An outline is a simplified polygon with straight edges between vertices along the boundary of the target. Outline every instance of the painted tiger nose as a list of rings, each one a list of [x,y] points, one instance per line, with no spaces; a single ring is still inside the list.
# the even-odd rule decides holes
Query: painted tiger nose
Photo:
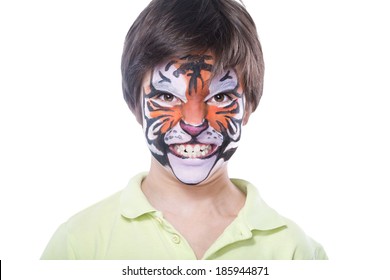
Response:
[[[208,126],[207,121],[204,120],[202,124],[198,125],[195,125],[189,124],[181,120],[180,123],[181,128],[186,132],[192,136],[195,137],[199,135],[202,132],[207,129]]]

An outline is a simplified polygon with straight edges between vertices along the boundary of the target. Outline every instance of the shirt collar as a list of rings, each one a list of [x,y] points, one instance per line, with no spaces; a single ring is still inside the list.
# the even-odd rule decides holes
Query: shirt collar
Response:
[[[234,185],[246,194],[246,201],[238,216],[239,219],[244,222],[250,231],[255,230],[272,230],[286,225],[286,222],[283,217],[265,203],[260,196],[255,186],[245,180],[237,179],[231,179]],[[127,218],[134,219],[148,213],[154,213],[158,212],[148,201],[141,189],[141,183],[148,173],[144,172],[135,176],[129,181],[128,185],[124,190],[121,196],[120,204],[121,214]]]
[[[120,209],[123,216],[127,218],[134,219],[144,214],[158,211],[151,205],[142,191],[141,186],[142,181],[146,177],[147,173],[145,171],[144,173],[140,173],[133,177],[129,182],[126,188],[123,190],[120,201]]]
[[[250,183],[244,180],[238,179],[230,179],[234,184],[246,194],[246,201],[244,206],[241,210],[238,217],[245,223],[250,231],[255,230],[270,230],[285,226],[287,221],[281,216],[273,209],[266,204],[260,196],[256,187]]]

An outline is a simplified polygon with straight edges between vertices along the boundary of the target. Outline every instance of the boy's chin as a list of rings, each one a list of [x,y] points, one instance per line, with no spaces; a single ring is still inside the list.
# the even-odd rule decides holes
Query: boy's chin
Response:
[[[202,182],[208,178],[212,172],[215,166],[217,159],[217,155],[205,159],[193,158],[181,158],[169,153],[168,152],[168,157],[169,163],[173,173],[179,181],[185,184],[190,185],[196,185]]]

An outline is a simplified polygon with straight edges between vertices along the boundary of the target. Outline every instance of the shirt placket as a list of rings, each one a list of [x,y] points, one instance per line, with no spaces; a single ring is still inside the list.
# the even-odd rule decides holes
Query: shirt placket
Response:
[[[173,250],[176,258],[179,259],[190,259],[188,260],[197,259],[192,249],[188,243],[182,235],[167,221],[163,217],[162,212],[156,212],[152,214],[153,218],[158,224],[159,228],[160,228],[165,239]]]
[[[252,238],[252,233],[250,229],[238,218],[231,223],[225,230],[219,238],[212,244],[203,257],[204,260],[211,259],[215,259],[219,251],[229,245]]]

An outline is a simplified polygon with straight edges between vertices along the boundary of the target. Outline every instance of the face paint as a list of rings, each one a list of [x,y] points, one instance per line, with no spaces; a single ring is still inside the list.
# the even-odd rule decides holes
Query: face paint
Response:
[[[150,79],[143,84],[143,127],[149,148],[153,156],[165,167],[171,169],[174,175],[182,182],[186,184],[197,184],[206,179],[216,167],[229,159],[237,148],[241,133],[241,127],[244,111],[244,99],[237,75],[234,69],[227,70],[220,75],[216,75],[211,80],[211,74],[213,63],[213,57],[205,55],[190,55],[179,59],[168,61],[154,68],[151,75]]]

